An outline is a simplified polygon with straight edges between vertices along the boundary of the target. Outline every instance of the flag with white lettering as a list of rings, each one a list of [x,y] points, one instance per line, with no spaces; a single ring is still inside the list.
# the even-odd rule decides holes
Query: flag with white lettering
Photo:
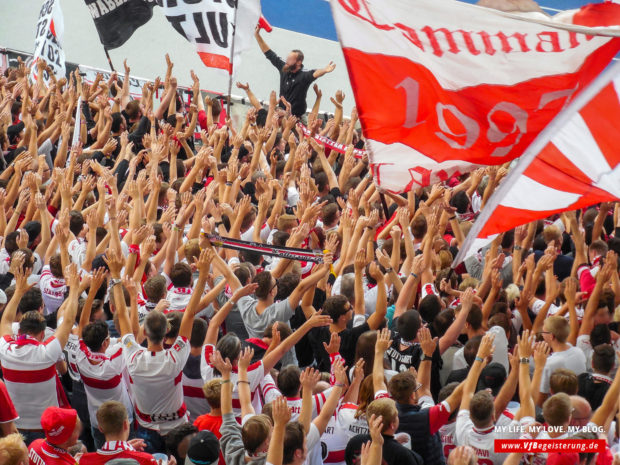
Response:
[[[254,30],[260,18],[260,0],[193,0],[189,2],[174,0],[156,0],[163,9],[165,16],[174,28],[178,32],[196,47],[197,52],[203,63],[208,67],[224,70],[227,74],[231,74],[239,65],[241,53],[252,45]]]
[[[619,30],[616,26],[620,24],[620,4],[600,3],[561,13],[552,19],[541,13],[513,14],[451,0],[331,0],[332,11],[344,54],[364,134],[368,142],[370,164],[378,186],[392,192],[402,192],[441,181],[484,165],[498,165],[519,157],[551,120],[577,96],[608,64],[620,49]]]
[[[43,79],[46,85],[50,78],[48,69],[59,79],[65,76],[66,72],[65,63],[65,56],[61,44],[64,31],[64,21],[62,11],[58,0],[44,0],[36,27],[35,42],[30,78],[33,83],[37,80],[37,62],[41,59],[45,60],[47,65],[47,69],[43,71]]]
[[[620,131],[620,63],[616,63],[602,74],[564,111],[549,125],[526,151],[486,204],[470,231],[454,262],[454,266],[464,260],[492,241],[497,235],[521,225],[567,211],[585,208],[598,203],[620,199],[620,151],[617,144],[617,135]]]
[[[112,49],[120,47],[131,37],[135,30],[147,23],[152,17],[152,11],[155,4],[150,0],[84,0],[94,21],[102,45],[107,49]]]

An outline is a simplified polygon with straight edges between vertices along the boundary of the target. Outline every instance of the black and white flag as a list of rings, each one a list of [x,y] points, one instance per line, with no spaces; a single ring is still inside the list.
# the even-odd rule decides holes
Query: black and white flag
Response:
[[[131,37],[135,30],[147,23],[152,17],[152,11],[155,4],[151,1],[147,0],[84,0],[87,6],[93,19],[98,32],[101,43],[107,49],[112,49],[120,47]]]
[[[61,46],[62,37],[64,32],[64,24],[63,15],[60,7],[59,0],[45,0],[41,8],[36,28],[35,39],[35,43],[30,78],[33,83],[37,80],[37,68],[36,64],[39,59],[44,59],[55,76],[60,79],[65,76],[66,73],[64,52]],[[50,77],[46,69],[43,74],[43,79],[46,85]]]

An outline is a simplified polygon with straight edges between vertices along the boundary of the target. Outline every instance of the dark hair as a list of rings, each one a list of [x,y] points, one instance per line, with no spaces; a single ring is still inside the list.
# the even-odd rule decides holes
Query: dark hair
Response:
[[[92,351],[99,352],[102,346],[109,334],[109,330],[108,326],[105,322],[99,321],[95,321],[90,323],[83,328],[82,338],[87,347]]]
[[[112,119],[111,132],[116,133],[120,131],[124,118],[120,112],[115,112],[111,115]]]
[[[179,456],[178,449],[179,444],[188,436],[198,433],[197,427],[190,423],[184,423],[171,430],[165,437],[165,442],[167,451],[175,457],[178,463],[184,463],[184,460]]]
[[[165,297],[167,292],[166,285],[166,279],[161,275],[157,275],[151,277],[146,280],[143,287],[145,295],[149,301],[153,302],[157,302]]]
[[[255,296],[259,299],[266,299],[273,288],[274,287],[272,283],[273,279],[271,273],[267,271],[264,271],[257,274],[254,278],[253,282],[259,285],[258,286],[255,292]]]
[[[301,280],[301,275],[294,273],[286,273],[277,280],[277,294],[275,300],[280,301],[286,300],[292,293],[299,284]]]
[[[421,325],[420,315],[418,311],[414,310],[408,310],[401,315],[398,319],[397,324],[397,330],[400,336],[406,341],[412,341],[416,338],[418,330],[420,329]]]
[[[41,289],[33,287],[26,292],[23,296],[18,304],[18,307],[17,311],[23,314],[32,311],[37,311],[43,307],[44,303],[42,298]]]
[[[60,254],[55,254],[51,256],[49,260],[49,264],[50,270],[53,276],[57,278],[63,278],[64,276],[62,267],[62,263]]]
[[[615,352],[613,348],[610,344],[602,344],[594,346],[593,350],[592,359],[592,368],[595,370],[604,374],[611,372],[615,362]]]
[[[411,231],[415,239],[420,239],[426,234],[428,227],[426,219],[423,215],[418,215],[413,221],[410,227]]]
[[[165,315],[168,323],[168,330],[165,335],[165,338],[171,338],[176,339],[178,336],[181,324],[182,318],[183,317],[182,312],[178,311],[173,311]]]
[[[297,395],[300,389],[301,385],[300,379],[301,371],[296,365],[288,365],[280,371],[277,377],[277,386],[284,397],[292,397]]]
[[[190,287],[192,283],[192,270],[188,263],[178,262],[173,267],[170,273],[170,279],[174,287],[180,288],[183,287]]]
[[[494,401],[492,396],[488,391],[484,390],[475,393],[470,402],[470,416],[474,425],[479,428],[486,426],[493,418],[494,406]]]
[[[323,305],[323,309],[326,314],[331,317],[332,320],[335,324],[343,314],[344,315],[352,308],[345,308],[349,300],[344,296],[340,295],[336,295],[330,297],[326,299]]]
[[[23,315],[21,320],[19,324],[19,333],[28,335],[35,336],[39,334],[45,330],[47,326],[44,317],[37,311],[28,311]]]
[[[203,319],[197,318],[193,321],[192,331],[190,338],[190,348],[199,348],[203,346],[207,331],[209,325]]]
[[[594,326],[590,334],[590,341],[592,348],[601,344],[611,344],[611,333],[608,325],[604,324],[599,324]]]
[[[251,276],[250,271],[247,266],[242,265],[237,268],[234,272],[234,273],[239,280],[243,287],[244,286],[248,283],[248,282]]]
[[[435,318],[433,322],[433,326],[436,335],[440,337],[443,336],[455,320],[455,313],[453,309],[447,309],[440,312]]]
[[[393,376],[389,381],[388,388],[390,395],[395,401],[401,404],[408,404],[409,400],[415,389],[416,385],[416,378],[412,372],[408,371],[403,371]]]
[[[297,57],[299,61],[303,62],[304,58],[304,55],[302,51],[297,49],[293,49],[292,52],[297,54]],[[286,461],[285,463],[287,463]]]
[[[29,221],[29,222],[25,224],[24,228],[28,234],[29,238],[29,245],[33,243],[36,238],[40,235],[41,231],[41,223],[38,221]]]
[[[479,330],[482,326],[482,312],[480,307],[476,304],[472,304],[470,311],[466,319],[466,323],[470,325],[473,330]]]
[[[364,359],[364,376],[372,374],[372,368],[374,361],[376,344],[378,332],[373,330],[369,330],[361,334],[357,340],[355,348],[355,354],[354,361],[356,362],[360,359]]]
[[[73,209],[70,213],[69,228],[72,233],[76,236],[80,234],[83,228],[84,224],[84,219],[82,213]]]
[[[453,195],[449,202],[451,207],[456,207],[457,213],[462,214],[467,213],[470,202],[468,197],[465,191],[459,191]]]
[[[282,464],[289,464],[293,462],[295,458],[295,452],[298,450],[303,450],[304,446],[305,434],[303,425],[298,421],[294,421],[286,424],[284,437],[283,456]]]
[[[159,311],[152,310],[146,317],[144,323],[144,328],[146,336],[152,343],[157,344],[161,343],[164,339],[167,332],[168,321],[163,313]]]
[[[19,231],[17,230],[8,234],[5,239],[5,248],[10,257],[18,248],[17,241],[17,240],[19,236]]]
[[[469,367],[471,367],[473,364],[479,348],[483,336],[476,336],[467,341],[464,347],[464,357]]]
[[[216,345],[216,349],[220,352],[224,361],[227,357],[232,363],[238,358],[241,351],[241,342],[239,338],[233,333],[227,333],[218,341]]]
[[[420,315],[426,323],[431,324],[434,320],[441,310],[441,303],[437,295],[431,294],[427,294],[421,301],[418,308]]]

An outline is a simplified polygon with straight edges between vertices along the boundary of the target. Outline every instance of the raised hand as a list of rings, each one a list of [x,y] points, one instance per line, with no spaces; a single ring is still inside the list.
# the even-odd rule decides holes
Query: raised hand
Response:
[[[391,338],[391,333],[389,329],[383,328],[377,335],[377,339],[375,348],[375,352],[380,353],[385,353],[392,344],[393,342]]]
[[[430,331],[427,327],[421,327],[417,332],[419,342],[424,354],[429,357],[432,357],[434,353],[437,346],[438,341],[438,337],[432,338]]]
[[[242,350],[238,363],[238,366],[239,370],[247,371],[248,368],[254,356],[254,351],[251,347],[247,347]]]
[[[229,358],[223,359],[221,353],[216,349],[211,356],[210,363],[225,377],[229,377],[232,370],[232,366],[231,362]]]
[[[329,344],[323,342],[323,345],[327,353],[331,355],[331,354],[335,354],[339,352],[340,349],[341,339],[337,332],[332,332],[330,337],[330,341]]]

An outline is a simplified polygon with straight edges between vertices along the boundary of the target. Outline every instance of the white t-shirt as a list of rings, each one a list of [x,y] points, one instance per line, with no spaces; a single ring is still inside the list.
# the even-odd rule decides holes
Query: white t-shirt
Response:
[[[161,435],[165,435],[178,426],[187,422],[189,417],[184,401],[182,383],[182,371],[187,361],[190,351],[189,341],[179,335],[171,349],[155,352],[151,352],[138,344],[132,334],[128,334],[122,337],[123,355],[131,380],[135,403],[135,408],[139,424],[145,428],[159,431]]]
[[[110,344],[105,354],[92,353],[83,341],[80,341],[77,356],[77,366],[85,389],[91,425],[98,427],[96,415],[98,409],[105,401],[119,401],[125,405],[129,416],[129,422],[133,421],[133,407],[126,384],[123,379],[123,372],[126,368],[123,356],[123,349],[120,343]]]
[[[456,445],[469,445],[477,452],[479,464],[489,464],[499,465],[503,464],[509,454],[503,453],[495,453],[494,448],[494,441],[497,439],[519,439],[519,421],[513,421],[514,425],[508,428],[496,431],[495,425],[481,431],[475,427],[471,419],[469,410],[460,410],[457,415],[456,426]]]
[[[57,311],[63,302],[67,288],[66,283],[64,278],[58,278],[54,276],[50,270],[49,264],[43,267],[39,282],[39,287],[41,291],[43,301],[45,306],[44,311],[44,315],[49,315]]]
[[[53,406],[58,407],[59,403],[57,392],[57,374],[55,364],[63,358],[62,348],[58,340],[54,336],[42,343],[29,336],[21,335],[16,339],[6,335],[0,339],[0,357],[5,385],[10,396],[20,417],[15,423],[18,429],[41,429],[40,419],[42,414],[47,407]]]
[[[557,369],[562,368],[568,369],[572,371],[577,375],[586,372],[586,357],[582,350],[576,347],[571,346],[568,350],[560,352],[555,352],[550,355],[547,360],[543,370],[540,388],[540,392],[545,393],[549,393],[549,382],[551,374]]]

